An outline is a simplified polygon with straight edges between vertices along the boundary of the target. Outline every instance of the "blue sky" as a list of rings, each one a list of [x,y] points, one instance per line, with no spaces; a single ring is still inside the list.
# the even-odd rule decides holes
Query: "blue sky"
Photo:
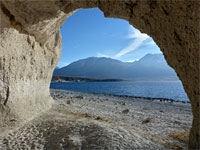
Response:
[[[109,18],[105,18],[102,12],[97,8],[92,9],[81,9],[68,18],[61,28],[62,40],[62,52],[60,60],[57,65],[58,67],[62,67],[67,65],[72,62],[89,57],[108,57],[126,62],[131,62],[139,59],[148,53],[162,53],[158,47],[154,42],[150,36],[143,34],[138,30],[132,27],[127,21],[120,19]]]

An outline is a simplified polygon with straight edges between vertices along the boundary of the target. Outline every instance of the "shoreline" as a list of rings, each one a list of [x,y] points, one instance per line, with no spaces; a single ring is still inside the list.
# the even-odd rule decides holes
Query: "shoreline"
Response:
[[[112,94],[99,93],[91,92],[80,92],[67,90],[54,88],[51,88],[49,89],[56,90],[71,92],[78,93],[89,94],[93,94],[107,96],[114,96],[124,98],[133,98],[133,99],[135,98],[145,100],[154,101],[167,102],[176,103],[191,104],[190,101],[178,100],[167,98],[155,97],[151,97],[135,96],[124,95]]]

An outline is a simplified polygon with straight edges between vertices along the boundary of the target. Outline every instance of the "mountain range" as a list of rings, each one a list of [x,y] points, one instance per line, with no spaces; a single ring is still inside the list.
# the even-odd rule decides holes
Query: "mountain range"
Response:
[[[134,62],[124,62],[117,60],[109,58],[103,57],[91,57],[84,59],[79,60],[72,63],[64,67],[60,68],[56,68],[54,71],[54,75],[63,76],[89,77],[90,78],[99,78],[106,79],[111,78],[129,80],[178,80],[178,78],[175,71],[167,64],[164,58],[163,54],[147,54],[139,60]]]

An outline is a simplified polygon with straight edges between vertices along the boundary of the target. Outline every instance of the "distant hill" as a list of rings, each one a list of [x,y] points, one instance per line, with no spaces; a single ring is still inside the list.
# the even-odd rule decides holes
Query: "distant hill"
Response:
[[[76,77],[72,76],[74,77],[66,76],[58,76],[54,75],[52,78],[52,82],[71,82],[69,81],[76,82],[115,82],[126,81],[128,80],[114,79],[102,79],[94,78],[80,77]]]
[[[177,80],[178,78],[174,70],[170,67],[168,65],[165,60],[163,55],[161,54],[147,54],[142,58],[138,61],[130,63],[125,62],[121,62],[121,61],[109,58],[101,57],[91,57],[84,59],[79,60],[72,63],[62,68],[56,69],[54,71],[54,75],[65,76],[87,77],[90,78],[102,78],[104,79],[111,78],[129,80]]]

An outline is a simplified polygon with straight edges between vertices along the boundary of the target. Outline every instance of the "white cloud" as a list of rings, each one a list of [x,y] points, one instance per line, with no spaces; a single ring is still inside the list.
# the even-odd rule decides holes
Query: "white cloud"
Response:
[[[140,59],[134,59],[132,60],[127,61],[125,62],[130,62],[130,63],[138,61]]]
[[[56,65],[60,68],[64,67],[68,65],[70,64],[65,62],[60,62]]]
[[[149,36],[147,34],[143,33],[142,33],[137,29],[136,29],[132,26],[130,24],[129,30],[130,32],[128,36],[130,38],[142,39],[146,40]]]
[[[128,53],[135,50],[142,45],[145,40],[149,38],[150,37],[146,34],[142,33],[138,30],[134,28],[131,25],[130,28],[130,34],[128,36],[129,39],[133,39],[133,40],[130,44],[115,55],[114,58],[119,58]]]
[[[65,67],[66,66],[70,64],[71,63],[63,63]]]
[[[157,46],[155,42],[152,40],[150,41],[145,43],[145,45],[152,46]]]
[[[101,53],[97,53],[97,57],[105,57],[109,58],[109,56]]]

